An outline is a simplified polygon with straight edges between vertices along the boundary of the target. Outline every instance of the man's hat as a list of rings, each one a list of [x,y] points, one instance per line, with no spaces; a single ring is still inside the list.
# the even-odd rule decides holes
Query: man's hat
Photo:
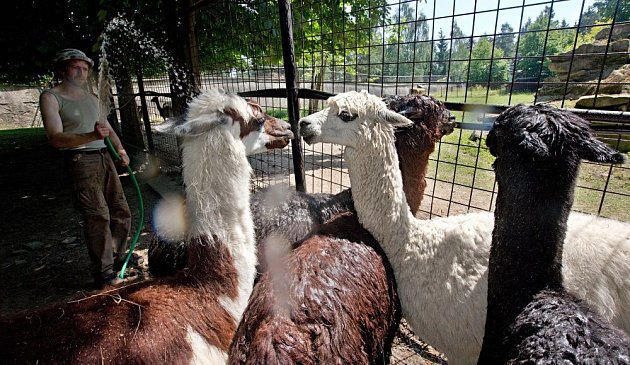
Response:
[[[53,61],[55,65],[59,65],[61,62],[69,60],[82,60],[90,64],[91,67],[95,66],[93,60],[87,57],[85,53],[81,51],[76,49],[68,48],[69,49],[64,49],[56,53]]]

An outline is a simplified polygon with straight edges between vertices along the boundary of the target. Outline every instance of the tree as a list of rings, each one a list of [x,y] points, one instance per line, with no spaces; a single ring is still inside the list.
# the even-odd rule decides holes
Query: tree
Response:
[[[515,54],[515,36],[513,27],[508,23],[504,23],[501,27],[501,32],[496,38],[495,42],[495,46],[503,51],[503,54],[507,57],[513,57]]]
[[[421,11],[416,15],[416,11],[408,3],[404,3],[399,6],[399,11],[394,13],[392,21],[396,26],[396,31],[389,33],[386,49],[385,61],[389,67],[384,72],[385,75],[393,75],[414,76],[425,75],[429,73],[431,52],[431,44],[429,41],[429,26],[426,20],[426,15]]]
[[[597,0],[588,8],[593,10],[598,17],[596,20],[608,19],[612,19],[616,12],[615,22],[617,23],[626,21],[630,20],[630,3],[626,0]]]
[[[467,78],[468,60],[470,57],[470,53],[472,45],[472,38],[465,35],[459,27],[456,21],[453,21],[452,32],[451,31],[452,44],[449,61],[449,67],[448,71],[450,80],[457,82],[465,82]]]
[[[439,40],[436,47],[434,54],[433,74],[440,75],[446,75],[447,71],[448,47],[449,47],[442,29],[440,29],[438,34]]]
[[[503,57],[503,50],[497,47],[493,48],[492,41],[486,37],[481,37],[474,45],[472,51],[472,58],[470,63],[469,82],[476,83],[485,84],[489,82],[502,82],[508,80],[508,65],[507,61],[499,58]]]
[[[529,19],[523,27],[518,53],[516,69],[517,78],[547,77],[552,74],[548,67],[549,60],[546,55],[557,55],[572,46],[575,34],[575,30],[563,29],[553,31],[549,31],[550,28],[561,28],[562,25],[569,27],[566,22],[561,23],[554,19],[554,13],[550,7],[545,7],[533,22]]]
[[[70,0],[33,0],[29,1],[14,1],[7,3],[3,9],[5,19],[2,23],[2,32],[4,36],[0,38],[0,45],[3,50],[0,54],[0,82],[14,84],[40,84],[43,80],[52,78],[52,59],[57,51],[64,48],[80,48],[92,58],[97,59],[98,53],[94,51],[95,42],[102,29],[102,25],[85,20],[96,19],[99,11],[98,2],[92,1]]]
[[[375,44],[373,30],[379,26],[384,27],[388,17],[389,7],[386,0],[357,0],[353,1],[340,0],[294,3],[292,10],[294,18],[294,39],[298,40],[295,44],[295,53],[313,55],[313,58],[303,58],[304,66],[313,68],[312,77],[317,77],[317,73],[326,69],[329,64],[333,69],[338,66],[343,66],[345,72],[351,75],[355,75],[360,71],[346,64],[346,60],[366,59],[373,57],[373,50],[370,45]],[[314,57],[315,51],[321,57]],[[360,72],[368,73],[369,69]],[[339,77],[346,78],[341,73]]]

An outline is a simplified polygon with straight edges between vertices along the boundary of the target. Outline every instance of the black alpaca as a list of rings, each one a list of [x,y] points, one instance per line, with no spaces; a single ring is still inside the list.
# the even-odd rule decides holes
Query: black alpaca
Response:
[[[581,159],[605,163],[622,163],[623,156],[595,138],[587,122],[572,114],[546,105],[528,106],[518,105],[507,110],[497,118],[486,140],[490,151],[496,158],[494,165],[498,186],[498,191],[488,277],[488,307],[483,344],[478,364],[552,364],[561,363],[584,364],[626,364],[630,362],[630,339],[564,290],[561,272],[563,244],[565,237],[568,216],[572,205],[576,180]]]

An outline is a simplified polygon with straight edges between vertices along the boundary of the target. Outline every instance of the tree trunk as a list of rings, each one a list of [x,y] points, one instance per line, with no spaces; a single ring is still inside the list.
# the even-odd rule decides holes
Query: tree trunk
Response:
[[[116,81],[116,84],[118,92],[118,101],[120,109],[121,123],[121,139],[126,143],[144,151],[145,147],[140,122],[137,105],[135,100],[132,79],[129,70],[124,70]]]
[[[173,56],[173,62],[169,70],[170,90],[173,96],[173,112],[180,115],[184,113],[188,103],[194,94],[197,84],[195,80],[189,50],[191,47],[189,43],[191,39],[188,33],[192,32],[191,27],[191,17],[189,13],[189,4],[187,1],[184,10],[178,6],[176,1],[166,2],[166,9],[169,13],[174,15],[169,18],[166,24],[168,34],[173,35],[168,40],[166,44],[168,51]],[[186,79],[181,79],[182,75],[186,75]]]
[[[194,95],[198,95],[201,91],[201,67],[198,43],[195,30],[196,21],[195,12],[191,11],[188,17],[188,24],[189,58],[191,66],[192,71],[193,91]],[[189,0],[189,7],[192,6],[195,0]]]

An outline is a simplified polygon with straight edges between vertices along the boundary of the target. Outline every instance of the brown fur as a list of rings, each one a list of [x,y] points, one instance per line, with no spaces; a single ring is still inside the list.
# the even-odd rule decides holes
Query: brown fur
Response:
[[[253,113],[254,117],[246,122],[243,117],[234,110],[225,108],[224,113],[232,118],[233,121],[240,124],[240,138],[242,139],[252,132],[259,130],[261,122],[263,123],[264,131],[271,140],[265,145],[267,149],[283,148],[288,144],[293,135],[287,131],[282,124],[282,121],[265,113],[259,105],[249,100],[247,102]]]
[[[399,164],[404,184],[403,189],[406,196],[407,202],[414,214],[419,210],[426,186],[425,178],[428,167],[429,156],[434,151],[436,142],[444,135],[450,134],[453,130],[454,124],[451,115],[444,107],[442,103],[431,97],[412,95],[403,97],[387,97],[385,101],[389,109],[402,113],[414,122],[413,126],[396,132],[396,139],[395,143],[399,158]]]
[[[310,364],[331,363],[358,364],[381,363],[389,357],[390,347],[395,331],[388,331],[392,327],[396,328],[400,320],[400,309],[393,276],[389,264],[377,243],[368,232],[361,227],[354,214],[344,213],[323,225],[310,237],[297,245],[280,272],[273,269],[263,275],[255,288],[230,350],[230,364],[286,364],[291,363]],[[283,268],[292,273],[304,273],[296,277],[288,277],[282,273]]]
[[[5,318],[0,321],[0,356],[3,364],[51,364],[62,363],[85,364],[188,364],[191,358],[191,348],[186,339],[186,330],[189,325],[211,344],[226,351],[236,327],[233,317],[217,302],[220,295],[236,297],[236,271],[225,243],[216,241],[216,237],[197,237],[189,243],[189,266],[175,277],[143,282],[129,285],[116,290],[93,293],[91,297]]]

